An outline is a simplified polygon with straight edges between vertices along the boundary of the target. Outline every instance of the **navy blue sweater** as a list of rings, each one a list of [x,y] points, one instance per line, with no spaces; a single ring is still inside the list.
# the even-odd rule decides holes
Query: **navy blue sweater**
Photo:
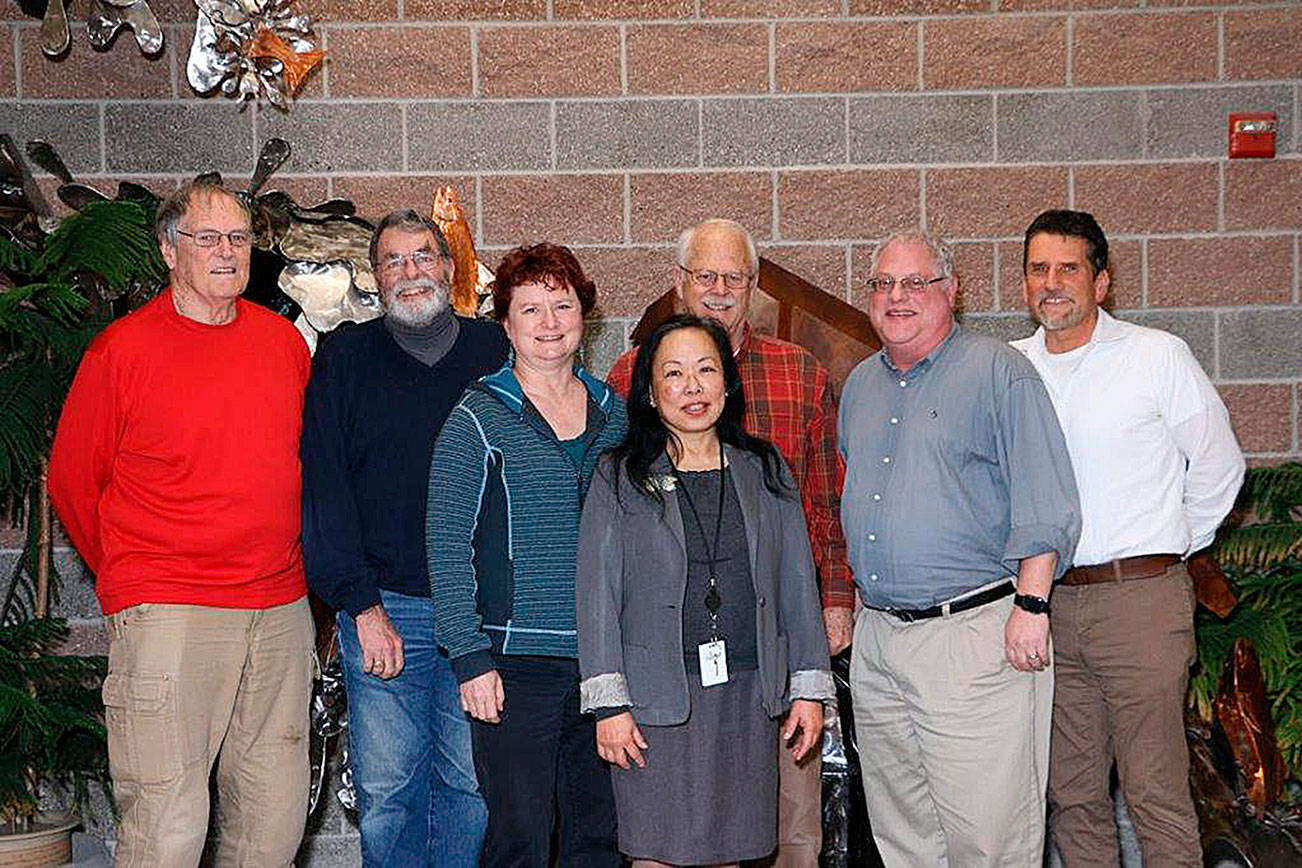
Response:
[[[456,676],[463,682],[493,668],[492,653],[577,658],[575,588],[579,517],[583,500],[599,455],[623,439],[627,426],[624,403],[603,383],[580,368],[575,372],[588,390],[587,449],[578,468],[537,410],[526,400],[512,369],[506,367],[469,388],[442,428],[430,470],[427,530],[435,617],[440,645],[446,647]]]
[[[437,435],[467,385],[504,364],[509,343],[496,323],[460,318],[459,333],[448,354],[430,368],[399,347],[381,319],[337,329],[324,339],[316,354],[306,395],[301,454],[303,469],[302,536],[308,584],[330,607],[355,615],[380,602],[379,588],[415,596],[430,595],[425,540],[428,467]]]

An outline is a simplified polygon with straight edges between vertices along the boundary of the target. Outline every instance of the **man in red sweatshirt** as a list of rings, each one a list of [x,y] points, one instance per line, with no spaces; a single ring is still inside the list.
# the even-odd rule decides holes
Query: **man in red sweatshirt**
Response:
[[[248,280],[251,242],[249,209],[217,184],[194,182],[184,186],[160,205],[155,231],[171,276],[168,290],[101,333],[85,354],[64,407],[50,459],[50,494],[69,536],[92,572],[110,636],[109,669],[103,690],[111,772],[121,817],[116,850],[117,866],[196,866],[205,842],[209,812],[208,780],[216,762],[221,822],[218,865],[290,866],[303,831],[308,787],[307,735],[313,634],[299,542],[301,477],[298,450],[309,353],[290,322],[239,298]]]

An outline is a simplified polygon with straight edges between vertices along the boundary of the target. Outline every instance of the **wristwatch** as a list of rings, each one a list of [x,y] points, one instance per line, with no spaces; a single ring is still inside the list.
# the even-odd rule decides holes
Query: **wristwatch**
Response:
[[[1014,596],[1014,605],[1024,610],[1033,614],[1041,614],[1048,615],[1050,611],[1049,599],[1032,595],[1018,594]]]

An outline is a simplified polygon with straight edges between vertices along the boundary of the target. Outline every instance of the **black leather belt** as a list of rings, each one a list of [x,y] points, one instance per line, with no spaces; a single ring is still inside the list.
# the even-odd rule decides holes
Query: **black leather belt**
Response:
[[[1014,583],[1010,581],[952,602],[937,605],[923,609],[911,609],[867,607],[891,615],[905,622],[911,622],[939,617],[947,613],[951,615],[963,612],[998,600],[1013,594],[1016,588]]]

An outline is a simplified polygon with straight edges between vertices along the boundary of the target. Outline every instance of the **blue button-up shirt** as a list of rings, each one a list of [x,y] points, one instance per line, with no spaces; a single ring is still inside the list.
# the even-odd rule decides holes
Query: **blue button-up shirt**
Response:
[[[991,338],[970,333],[956,324],[946,338],[925,358],[904,372],[894,367],[884,350],[861,362],[848,377],[839,408],[838,441],[848,469],[840,512],[856,583],[867,606],[924,609],[1017,573],[1021,559],[1052,550],[1058,552],[1057,578],[1069,567],[1081,526],[1078,496],[1065,443],[1048,393],[1030,362],[1015,350]]]

